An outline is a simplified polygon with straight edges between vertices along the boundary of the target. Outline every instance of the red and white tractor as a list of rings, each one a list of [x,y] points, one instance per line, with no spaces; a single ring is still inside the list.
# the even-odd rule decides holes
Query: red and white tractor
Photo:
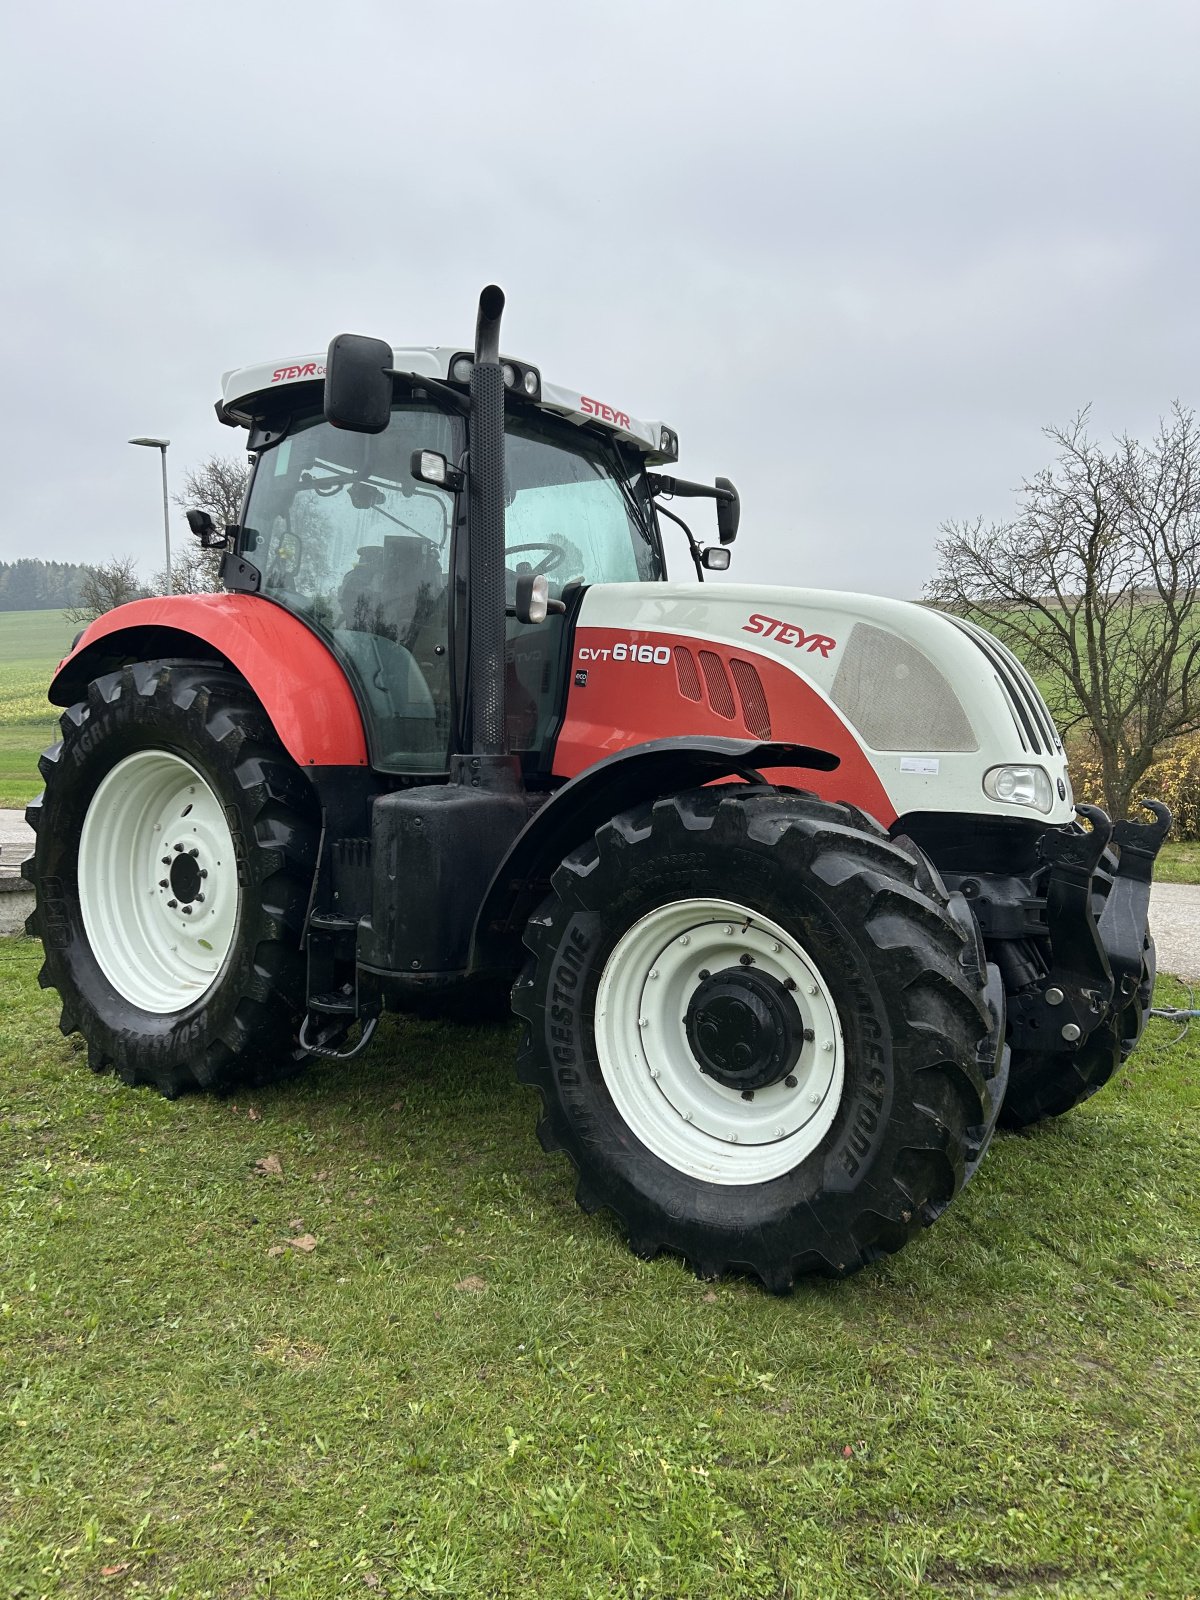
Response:
[[[572,1158],[584,1209],[611,1208],[638,1253],[678,1252],[704,1274],[740,1269],[783,1291],[804,1271],[845,1274],[891,1251],[939,1215],[977,1168],[998,1120],[1020,1125],[1067,1110],[1103,1085],[1139,1037],[1155,971],[1146,918],[1153,859],[1171,819],[1119,823],[1073,801],[1062,744],[1035,684],[1011,653],[970,620],[875,596],[696,582],[727,563],[740,518],[737,491],[675,478],[676,433],[603,399],[552,386],[534,366],[499,353],[500,290],[481,295],[474,348],[404,348],[345,334],[327,352],[227,374],[219,418],[246,431],[253,470],[240,524],[219,530],[203,510],[188,515],[201,542],[222,547],[223,594],[138,600],[87,627],[51,683],[63,737],[41,760],[46,792],[30,807],[43,981],[62,996],[62,1031],[83,1033],[91,1065],[173,1094],[265,1081],[310,1053],[346,1059],[366,1046],[383,1009],[467,1011],[508,993],[524,1025],[518,1073],[542,1095],[541,1141]],[[663,533],[687,497],[714,500],[720,542],[702,549],[683,524],[694,578],[669,581]]]

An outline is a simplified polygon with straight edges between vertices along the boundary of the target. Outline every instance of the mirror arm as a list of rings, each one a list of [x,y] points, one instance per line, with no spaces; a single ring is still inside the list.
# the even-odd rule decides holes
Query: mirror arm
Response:
[[[411,389],[426,389],[438,395],[462,415],[467,415],[470,410],[469,398],[460,391],[441,381],[422,374],[400,371],[396,369],[388,369],[388,376],[400,381]]]
[[[698,545],[690,529],[683,519],[655,501],[655,510],[677,524],[684,532],[687,538],[690,552],[699,582],[704,583],[704,569]],[[652,480],[657,475],[648,475]]]
[[[680,497],[701,497],[723,502],[732,502],[738,497],[730,490],[716,486],[697,483],[662,474],[648,473],[647,478],[652,495],[664,494]]]

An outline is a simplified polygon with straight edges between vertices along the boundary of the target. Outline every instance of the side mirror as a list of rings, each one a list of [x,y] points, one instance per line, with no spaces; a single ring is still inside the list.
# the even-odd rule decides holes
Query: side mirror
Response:
[[[198,509],[188,509],[185,514],[190,530],[204,549],[216,549],[225,548],[228,544],[229,527],[222,532],[218,532],[211,516],[207,511]]]
[[[736,537],[740,521],[740,499],[732,481],[724,477],[715,477],[715,485],[718,489],[726,491],[729,497],[717,500],[717,520],[720,545],[730,545]]]
[[[383,340],[359,335],[343,334],[334,338],[328,349],[324,386],[324,417],[332,426],[359,433],[376,434],[383,432],[390,422],[393,391],[392,373],[393,355],[391,346]]]
[[[703,548],[701,559],[705,569],[713,571],[726,571],[730,568],[732,552],[726,547],[720,545]]]

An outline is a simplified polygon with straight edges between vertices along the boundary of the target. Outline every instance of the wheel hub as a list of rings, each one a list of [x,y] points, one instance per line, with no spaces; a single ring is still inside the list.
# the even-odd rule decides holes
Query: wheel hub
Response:
[[[677,1170],[705,1181],[732,1185],[765,1182],[791,1171],[817,1148],[837,1117],[844,1080],[844,1047],[837,1005],[817,965],[793,932],[739,902],[713,897],[671,901],[647,912],[619,938],[605,963],[594,1006],[597,1059],[610,1095],[635,1138]]]
[[[203,880],[197,850],[193,849],[175,855],[168,873],[171,895],[182,904],[192,905],[202,896],[201,889]]]
[[[88,942],[102,971],[118,994],[140,1009],[157,1015],[174,1013],[197,1001],[214,985],[232,948],[239,915],[240,889],[235,848],[224,806],[207,779],[185,759],[165,750],[148,747],[114,764],[97,786],[84,819],[78,849],[79,906]]]
[[[702,1072],[724,1086],[745,1093],[763,1089],[782,1082],[795,1068],[804,1040],[804,1024],[790,992],[775,976],[741,965],[706,976],[695,990],[684,1019],[688,1042]]]

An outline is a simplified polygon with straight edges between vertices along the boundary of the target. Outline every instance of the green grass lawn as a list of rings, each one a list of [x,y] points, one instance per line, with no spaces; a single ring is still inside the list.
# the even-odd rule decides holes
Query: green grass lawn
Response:
[[[1169,841],[1162,848],[1155,864],[1155,876],[1158,881],[1193,884],[1200,883],[1200,842],[1192,841],[1177,842]]]
[[[57,663],[67,651],[79,626],[67,622],[61,611],[32,611],[28,612],[0,612],[0,807],[21,808],[42,789],[37,769],[37,757],[57,736],[57,710],[46,701],[46,690]]]
[[[1000,1136],[962,1201],[903,1254],[843,1284],[815,1282],[778,1301],[741,1282],[702,1284],[675,1262],[634,1260],[606,1221],[575,1210],[569,1169],[537,1148],[532,1094],[513,1083],[514,1031],[392,1021],[366,1058],[232,1101],[165,1101],[88,1072],[82,1054],[56,1031],[57,1002],[37,988],[38,946],[0,940],[0,1179],[7,1219],[0,1239],[0,1596],[325,1599],[337,1596],[719,1596],[806,1600],[876,1597],[1181,1597],[1200,1593],[1200,1043],[1156,1022],[1129,1071],[1080,1111],[1026,1136]]]

